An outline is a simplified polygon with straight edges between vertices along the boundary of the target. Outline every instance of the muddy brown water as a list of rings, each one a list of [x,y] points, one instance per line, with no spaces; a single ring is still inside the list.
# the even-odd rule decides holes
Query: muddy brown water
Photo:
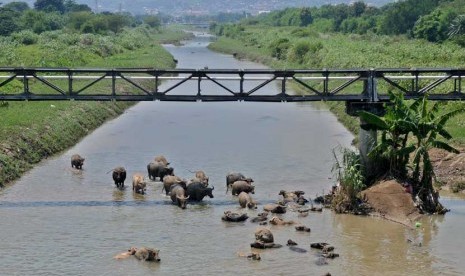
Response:
[[[285,213],[282,218],[296,221],[311,228],[311,232],[296,232],[293,226],[268,226],[275,235],[275,241],[284,247],[277,249],[258,250],[263,260],[251,261],[237,256],[238,252],[248,253],[258,225],[251,222],[229,223],[220,220],[224,210],[238,210],[237,198],[225,193],[225,175],[231,171],[239,171],[255,179],[256,193],[253,197],[262,204],[277,201],[279,189],[302,190],[311,198],[327,190],[334,182],[330,169],[333,161],[331,150],[339,145],[349,146],[353,137],[327,109],[308,104],[276,103],[181,103],[143,102],[134,106],[117,119],[108,122],[63,154],[44,161],[11,186],[0,191],[0,275],[240,275],[321,275],[327,272],[337,275],[459,275],[465,270],[465,200],[446,196],[441,200],[452,211],[444,216],[430,216],[421,221],[421,227],[410,229],[398,224],[374,218],[335,214],[328,210],[301,218],[294,212]],[[161,192],[161,182],[149,182],[146,196],[134,195],[130,188],[120,191],[115,188],[108,171],[119,165],[126,167],[129,175],[138,172],[145,173],[147,163],[157,154],[164,154],[171,162],[177,175],[189,179],[192,171],[202,169],[209,175],[215,197],[196,204],[189,204],[185,211],[177,207]],[[258,64],[236,60],[229,56],[207,50],[208,38],[200,36],[181,47],[165,46],[179,61],[179,68],[264,68]],[[146,246],[160,249],[161,263],[144,263],[133,259],[116,260],[111,257],[132,246]],[[327,242],[334,246],[339,258],[324,261],[309,245],[313,242]],[[86,158],[83,172],[70,169],[70,156],[77,152]],[[284,246],[290,238],[308,252],[299,253]],[[261,209],[246,212],[254,217]]]

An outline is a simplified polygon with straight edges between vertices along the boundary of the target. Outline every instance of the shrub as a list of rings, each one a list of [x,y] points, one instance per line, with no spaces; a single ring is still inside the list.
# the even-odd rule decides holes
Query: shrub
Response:
[[[40,36],[29,30],[25,30],[15,33],[12,34],[12,38],[19,43],[25,45],[29,45],[36,44],[38,41],[39,37]]]
[[[310,42],[306,40],[301,40],[296,43],[288,52],[288,56],[289,60],[296,62],[300,64],[303,64],[309,54],[315,54],[320,50],[323,48],[323,44],[320,42]]]
[[[276,58],[279,59],[283,59],[287,56],[287,52],[290,46],[290,44],[289,39],[285,38],[280,38],[278,39],[273,41],[268,47],[269,48],[271,52],[271,56]]]
[[[336,173],[336,178],[339,184],[339,190],[332,202],[333,208],[336,212],[343,212],[356,209],[358,204],[359,193],[366,187],[361,165],[360,155],[354,151],[347,148],[339,148],[340,153],[342,156],[342,160],[339,160],[338,155],[334,149],[333,154],[336,163],[333,166],[332,171]]]

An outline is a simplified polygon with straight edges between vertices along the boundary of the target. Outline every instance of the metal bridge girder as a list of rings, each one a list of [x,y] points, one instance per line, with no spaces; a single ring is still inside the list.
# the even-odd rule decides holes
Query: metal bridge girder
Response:
[[[403,92],[406,98],[417,98],[427,94],[431,100],[465,100],[462,89],[462,78],[465,74],[465,69],[439,68],[423,68],[405,69],[401,68],[369,69],[276,70],[266,69],[166,69],[146,68],[82,69],[60,68],[6,68],[0,68],[0,100],[79,100],[154,101],[252,101],[275,102],[316,101],[345,101],[376,102],[388,100],[386,91],[391,90]],[[295,95],[289,92],[291,86],[299,86],[304,95]],[[184,85],[193,81],[198,84],[194,90],[191,85],[187,90]],[[213,91],[205,92],[207,85],[213,86]],[[159,85],[166,81],[170,81],[169,87]],[[271,85],[276,85],[279,89],[267,89]]]

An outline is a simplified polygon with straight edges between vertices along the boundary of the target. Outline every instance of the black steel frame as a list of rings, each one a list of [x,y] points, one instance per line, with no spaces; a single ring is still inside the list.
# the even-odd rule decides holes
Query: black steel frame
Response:
[[[55,100],[142,101],[232,101],[279,102],[332,101],[361,102],[379,102],[388,100],[387,89],[402,91],[407,99],[417,98],[426,94],[433,100],[465,100],[465,95],[462,89],[462,79],[465,74],[465,69],[440,68],[400,69],[367,69],[275,70],[249,69],[245,70],[227,69],[163,69],[141,68],[91,69],[50,68],[0,68],[0,100],[7,101],[29,100],[34,101]],[[277,83],[282,87],[279,94],[259,95],[258,91],[264,91],[269,83]],[[175,89],[190,81],[197,81],[197,90],[174,94]],[[202,82],[210,82],[218,87],[218,94],[202,94]],[[304,95],[288,94],[290,82],[299,85]],[[104,93],[91,90],[104,80],[111,81],[111,85],[105,85]],[[166,80],[171,80],[169,87],[160,91],[160,83]],[[20,91],[12,91],[8,84],[16,82],[16,89],[21,86]],[[224,82],[237,82],[236,89],[231,89]],[[117,83],[125,83],[124,91],[117,90]],[[41,83],[42,91],[33,91],[36,84]],[[246,89],[244,83],[251,83],[253,88]],[[146,84],[136,81],[136,77],[145,80]],[[77,88],[75,84],[78,79],[82,87]]]

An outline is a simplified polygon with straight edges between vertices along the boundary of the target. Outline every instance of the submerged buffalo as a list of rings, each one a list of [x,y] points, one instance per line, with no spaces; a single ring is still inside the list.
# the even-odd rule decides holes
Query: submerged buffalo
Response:
[[[214,187],[210,188],[209,187],[205,187],[203,182],[193,182],[188,185],[186,191],[190,201],[202,201],[205,196],[207,196],[211,198],[214,198],[212,192],[214,189]]]
[[[161,162],[152,162],[147,165],[147,167],[148,175],[150,179],[154,180],[158,177],[163,182],[163,178],[167,175],[174,175],[174,170],[172,167],[168,167],[164,164]]]
[[[124,188],[124,182],[126,178],[126,171],[124,167],[117,167],[113,170],[112,177],[113,179],[116,186],[116,187],[121,189]]]
[[[83,164],[85,160],[86,159],[82,157],[78,154],[75,154],[71,156],[71,166],[74,168],[78,169],[82,169]]]
[[[131,248],[126,251],[127,252],[120,253],[113,257],[115,259],[124,259],[131,256],[135,256],[138,259],[142,261],[151,261],[160,262],[160,259],[159,254],[160,250],[153,248],[147,248],[143,247],[141,248],[131,247]]]
[[[178,206],[183,209],[185,209],[187,204],[187,200],[189,199],[189,196],[186,197],[185,189],[181,186],[177,184],[171,186],[170,195],[172,202],[176,204]]]
[[[282,247],[282,245],[274,243],[274,239],[273,235],[269,229],[263,228],[259,228],[255,233],[255,242],[251,243],[250,246],[254,248],[258,248],[262,249],[269,248],[278,248]]]
[[[227,210],[226,212],[225,210],[223,217],[222,215],[222,219],[223,221],[236,222],[240,222],[244,221],[248,219],[248,215],[244,213],[238,213]]]
[[[286,206],[285,206],[278,204],[271,203],[263,206],[264,211],[281,214],[286,213]]]
[[[138,260],[145,261],[151,261],[160,262],[159,252],[160,250],[152,248],[148,248],[142,247],[144,248],[137,249],[134,255]]]

